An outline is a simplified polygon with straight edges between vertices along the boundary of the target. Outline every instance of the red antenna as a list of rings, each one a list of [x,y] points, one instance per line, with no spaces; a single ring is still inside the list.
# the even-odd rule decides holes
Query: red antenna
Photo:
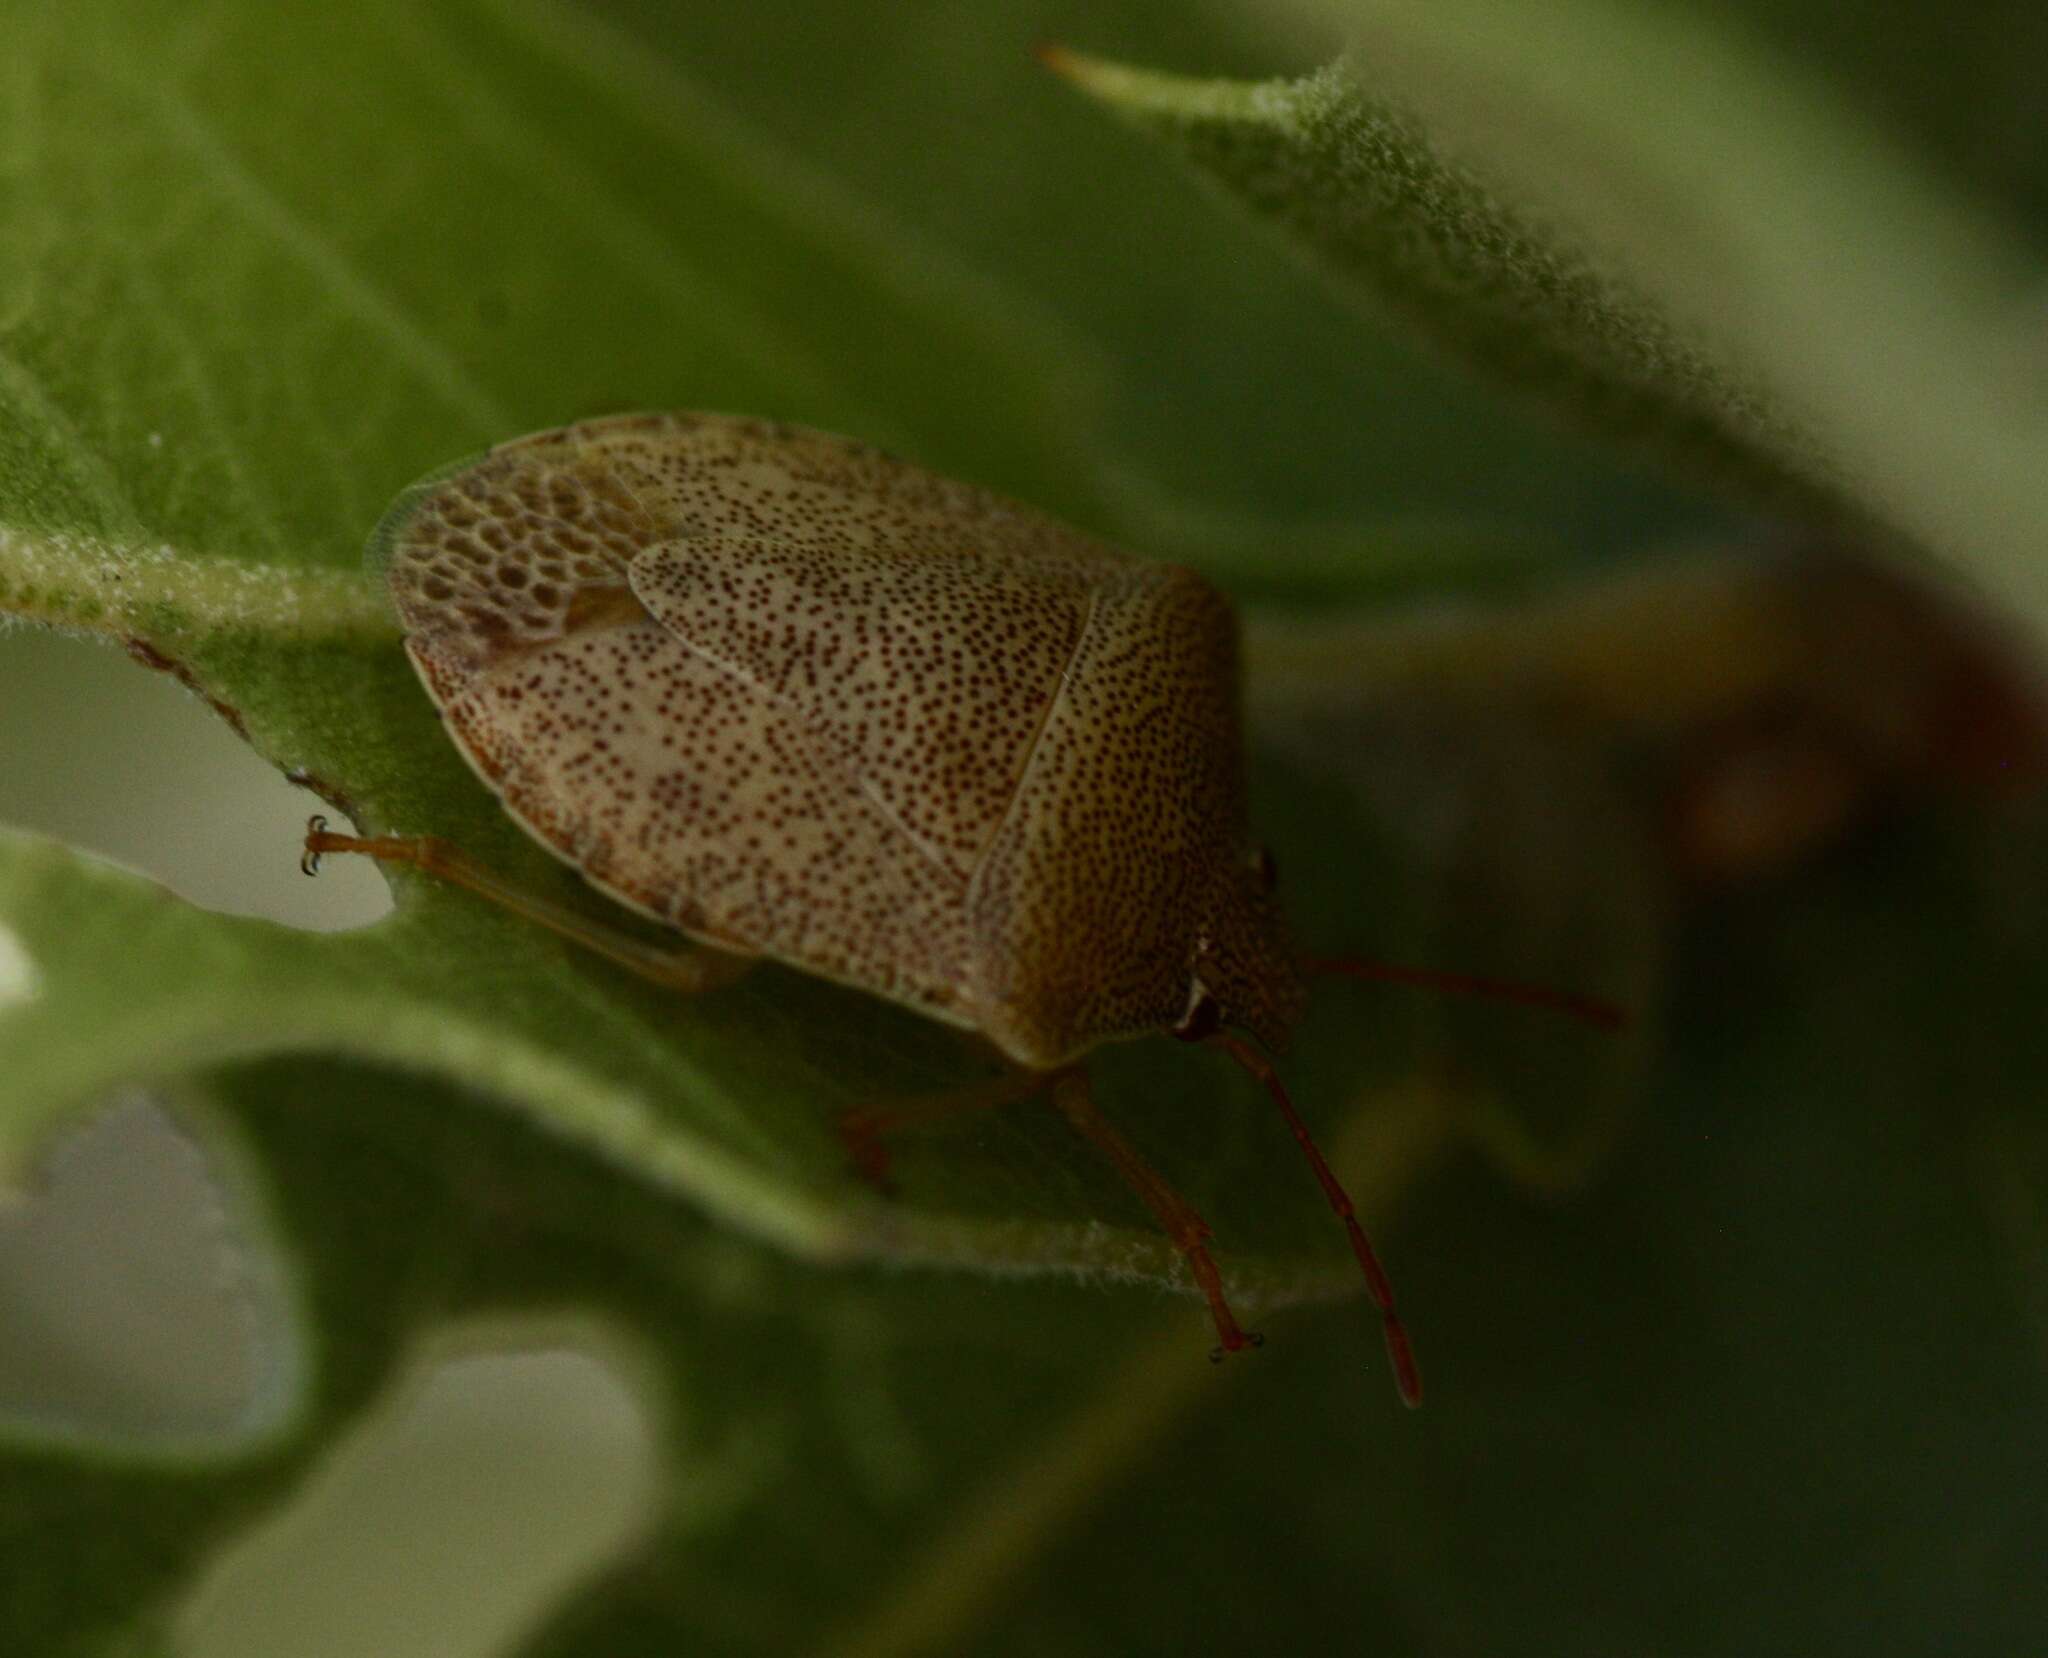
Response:
[[[1382,1315],[1384,1339],[1401,1398],[1411,1409],[1419,1406],[1422,1398],[1421,1378],[1409,1336],[1396,1311],[1392,1285],[1356,1215],[1351,1199],[1338,1181],[1293,1104],[1271,1063],[1252,1046],[1232,1034],[1220,1033],[1208,1038],[1208,1044],[1225,1052],[1267,1088],[1306,1155],[1333,1211],[1343,1221],[1372,1299]]]
[[[1385,1343],[1402,1401],[1411,1408],[1421,1405],[1422,1385],[1412,1343],[1396,1309],[1392,1285],[1356,1215],[1351,1199],[1335,1176],[1293,1104],[1271,1062],[1244,1040],[1226,1032],[1207,1037],[1207,1044],[1225,1052],[1267,1089],[1307,1158],[1334,1213],[1342,1220],[1372,1299],[1381,1314]],[[1394,983],[1557,1011],[1604,1030],[1617,1030],[1628,1024],[1628,1015],[1618,1006],[1598,998],[1514,981],[1410,967],[1355,956],[1307,959],[1304,970],[1314,976],[1341,976],[1375,982]]]
[[[1423,987],[1447,993],[1561,1011],[1601,1030],[1618,1030],[1627,1025],[1630,1016],[1618,1006],[1598,998],[1510,980],[1397,965],[1365,958],[1344,956],[1307,959],[1303,966],[1311,976],[1340,976],[1369,981]]]

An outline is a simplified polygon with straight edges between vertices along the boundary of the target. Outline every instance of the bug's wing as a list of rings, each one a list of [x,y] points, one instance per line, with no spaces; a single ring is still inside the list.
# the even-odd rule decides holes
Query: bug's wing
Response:
[[[962,950],[958,884],[864,793],[801,709],[769,697],[650,616],[627,585],[629,561],[665,529],[586,447],[561,436],[508,447],[410,490],[381,526],[375,546],[407,630],[407,648],[462,751],[523,825],[608,893],[726,949],[764,953],[957,1020]]]
[[[625,570],[637,550],[662,534],[662,526],[604,469],[575,465],[575,456],[536,446],[504,448],[443,468],[399,494],[370,537],[366,562],[383,578],[421,671],[437,701],[475,674],[613,619],[645,614],[630,593]]]
[[[1036,572],[992,571],[959,552],[919,554],[826,553],[777,538],[717,538],[670,543],[641,553],[628,572],[635,593],[679,641],[769,703],[797,716],[872,802],[963,889],[1002,822],[1085,623],[1088,596],[1038,579]]]
[[[442,706],[449,729],[516,818],[602,889],[665,921],[730,950],[764,953],[949,1017],[960,979],[960,909],[956,893],[885,817],[863,805],[796,715],[767,705],[643,616],[639,621],[593,629],[471,679]]]
[[[1044,516],[840,438],[749,422],[721,421],[692,428],[691,441],[657,447],[623,433],[603,445],[613,478],[682,533],[638,551],[626,572],[634,593],[678,639],[777,706],[795,712],[884,814],[964,887],[999,830],[1067,669],[1074,660],[1103,573],[1126,567],[1121,557]]]

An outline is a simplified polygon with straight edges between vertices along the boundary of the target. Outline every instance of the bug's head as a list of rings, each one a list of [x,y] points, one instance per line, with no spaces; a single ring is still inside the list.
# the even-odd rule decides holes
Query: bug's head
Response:
[[[1283,1050],[1306,1001],[1306,989],[1288,936],[1278,897],[1278,868],[1269,849],[1254,845],[1232,859],[1222,879],[1212,881],[1202,920],[1191,941],[1186,1004],[1170,1034],[1183,1040],[1200,1041],[1230,1025],[1248,1030],[1272,1051]]]

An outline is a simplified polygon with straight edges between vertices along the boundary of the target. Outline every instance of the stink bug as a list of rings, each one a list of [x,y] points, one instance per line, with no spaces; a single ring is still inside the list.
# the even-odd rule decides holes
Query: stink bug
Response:
[[[456,881],[676,989],[706,990],[764,956],[892,1000],[987,1038],[1015,1069],[994,1084],[845,1120],[855,1161],[879,1177],[882,1134],[945,1112],[1049,1093],[1067,1118],[1111,1159],[1183,1252],[1228,1351],[1254,1343],[1228,1307],[1202,1218],[1095,1109],[1084,1059],[1100,1043],[1157,1033],[1209,1044],[1256,1076],[1281,1111],[1347,1232],[1377,1306],[1402,1397],[1418,1402],[1420,1378],[1388,1284],[1362,1228],[1265,1054],[1284,1046],[1314,971],[1388,977],[1563,1006],[1608,1021],[1603,1006],[1521,987],[1296,955],[1284,930],[1271,863],[1246,821],[1233,610],[1190,570],[1137,560],[1038,513],[836,436],[754,420],[680,412],[605,418],[510,442],[404,491],[376,529],[369,554],[396,604],[411,661],[463,754],[519,823],[607,895],[704,946],[671,954],[507,888],[461,852],[436,839],[308,831],[305,853],[362,852]]]

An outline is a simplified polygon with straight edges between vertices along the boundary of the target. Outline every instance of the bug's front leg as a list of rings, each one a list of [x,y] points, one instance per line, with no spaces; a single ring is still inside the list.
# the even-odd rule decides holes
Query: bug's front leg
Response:
[[[1189,1270],[1208,1305],[1221,1342],[1211,1357],[1219,1360],[1225,1353],[1263,1344],[1258,1333],[1245,1331],[1238,1323],[1225,1298],[1219,1271],[1206,1245],[1212,1231],[1202,1216],[1102,1114],[1094,1102],[1084,1068],[1075,1066],[1054,1075],[1053,1100],[1071,1124],[1109,1159],[1129,1186],[1147,1206],[1188,1263]]]
[[[300,867],[309,875],[316,873],[321,859],[328,854],[354,854],[405,865],[464,888],[611,961],[656,984],[685,994],[718,988],[745,974],[756,959],[697,945],[671,950],[645,943],[622,930],[509,886],[454,845],[432,836],[355,836],[327,830],[325,817],[314,816],[308,825]]]

